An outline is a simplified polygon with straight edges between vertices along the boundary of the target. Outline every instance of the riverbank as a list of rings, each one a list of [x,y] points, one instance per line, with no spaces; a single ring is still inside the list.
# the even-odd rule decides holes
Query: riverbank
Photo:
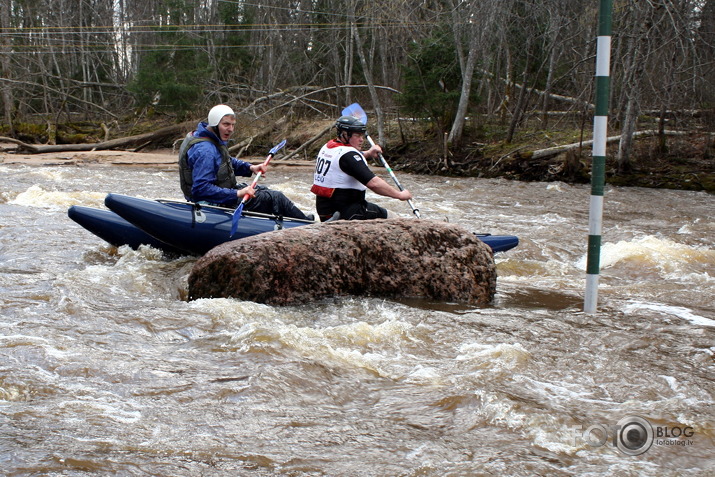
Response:
[[[591,147],[586,147],[542,158],[533,157],[532,152],[542,147],[549,147],[554,144],[533,142],[527,145],[516,145],[508,149],[503,145],[495,146],[488,144],[472,143],[457,154],[439,151],[423,143],[416,143],[404,149],[390,160],[390,165],[395,169],[420,174],[444,175],[462,177],[504,178],[523,181],[557,181],[569,183],[589,183],[591,179]],[[634,144],[630,166],[627,170],[619,171],[616,159],[618,148],[618,142],[607,146],[606,183],[617,186],[625,186],[715,192],[715,137],[707,133],[695,133],[691,135],[668,137],[666,146],[660,150],[656,137],[637,139]]]
[[[528,143],[514,144],[470,142],[457,151],[447,150],[423,135],[416,135],[424,139],[408,139],[398,144],[394,138],[388,142],[397,146],[386,148],[385,155],[393,170],[417,174],[465,177],[500,178],[523,181],[557,181],[569,183],[590,183],[591,149],[587,147],[536,159],[532,153],[540,148],[554,146],[553,137],[547,140],[530,138]],[[627,170],[619,171],[616,161],[618,142],[608,146],[606,180],[610,185],[715,192],[715,137],[708,133],[694,133],[690,135],[668,137],[664,148],[658,144],[655,136],[635,140],[630,166]],[[124,165],[177,167],[176,153],[171,147],[143,152],[111,150],[33,154],[0,153],[0,164],[65,165],[102,164],[119,166]],[[279,132],[289,139],[284,153],[289,154],[314,137],[313,132],[325,129],[325,122],[311,124],[312,128],[303,126]],[[301,153],[283,161],[279,156],[272,163],[272,167],[313,167],[312,159],[322,143],[330,137],[326,134]],[[262,161],[263,157],[250,155],[242,158],[253,162]]]

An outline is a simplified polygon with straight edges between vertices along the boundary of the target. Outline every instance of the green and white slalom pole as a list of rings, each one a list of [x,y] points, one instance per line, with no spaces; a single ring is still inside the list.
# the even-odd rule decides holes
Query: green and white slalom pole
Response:
[[[591,190],[589,217],[589,228],[584,309],[585,313],[595,313],[597,309],[598,288],[600,267],[601,235],[602,227],[603,205],[607,135],[607,124],[609,111],[611,28],[612,0],[600,0],[595,80],[596,84],[596,92],[593,134],[592,165]]]

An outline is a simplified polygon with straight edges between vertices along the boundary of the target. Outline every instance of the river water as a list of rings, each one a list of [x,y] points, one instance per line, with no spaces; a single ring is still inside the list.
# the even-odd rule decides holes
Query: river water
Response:
[[[100,207],[108,191],[151,198],[180,197],[176,169],[156,167],[1,165],[0,218],[0,470],[5,475],[150,475],[169,476],[368,475],[433,476],[496,475],[713,475],[715,464],[715,362],[715,197],[704,193],[607,187],[605,203],[598,313],[583,314],[589,186],[399,175],[425,217],[459,223],[473,231],[519,235],[520,247],[497,256],[497,297],[490,307],[473,307],[457,303],[342,297],[304,306],[275,307],[229,299],[186,301],[187,277],[197,258],[170,258],[153,249],[114,249],[69,220],[65,212],[72,203]],[[273,168],[264,184],[283,190],[303,208],[311,211],[310,172]],[[618,431],[639,424],[648,439],[635,442]],[[408,216],[407,205],[378,198],[374,200]]]

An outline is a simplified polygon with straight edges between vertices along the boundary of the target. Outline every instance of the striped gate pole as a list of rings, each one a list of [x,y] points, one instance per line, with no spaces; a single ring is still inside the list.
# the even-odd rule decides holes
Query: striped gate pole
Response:
[[[601,238],[605,176],[605,170],[607,135],[607,125],[609,109],[610,79],[609,75],[610,71],[611,29],[612,0],[600,0],[596,68],[595,77],[596,87],[595,110],[593,132],[592,165],[590,208],[589,213],[589,229],[586,274],[586,283],[584,309],[585,313],[595,313],[597,309],[598,288],[600,265]]]

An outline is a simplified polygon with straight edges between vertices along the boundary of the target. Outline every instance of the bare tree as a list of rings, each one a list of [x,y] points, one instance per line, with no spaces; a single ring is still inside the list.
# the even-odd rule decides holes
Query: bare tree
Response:
[[[699,36],[697,26],[699,22],[698,10],[707,5],[691,0],[678,0],[641,2],[632,0],[627,3],[621,27],[620,47],[615,60],[616,71],[622,85],[616,111],[621,121],[622,134],[617,157],[618,171],[627,173],[632,167],[630,156],[638,119],[642,111],[648,109],[658,111],[660,132],[658,147],[663,150],[666,146],[665,122],[672,109],[687,108],[683,98],[699,97],[697,78],[704,78],[704,63],[696,45],[703,40]],[[703,84],[713,83],[706,80]]]
[[[490,22],[482,20],[478,28],[478,16],[476,11],[460,12],[454,3],[450,0],[454,25],[456,51],[458,55],[462,76],[460,97],[454,121],[447,139],[448,143],[455,144],[461,141],[472,89],[472,82],[478,53],[479,39],[479,27],[485,28]],[[462,32],[468,39],[468,45],[466,59],[463,51],[461,34],[457,32]],[[460,21],[460,17],[464,18],[466,12],[466,20]],[[462,25],[462,28],[457,28],[456,25]]]
[[[636,123],[640,110],[641,83],[648,53],[648,36],[651,32],[653,24],[646,10],[631,2],[629,10],[633,34],[627,38],[624,54],[626,61],[623,73],[625,86],[623,93],[625,102],[624,113],[622,117],[622,135],[619,145],[617,159],[618,169],[620,173],[631,169],[630,155],[634,133],[636,129]]]
[[[357,52],[369,90],[373,105],[376,112],[377,120],[378,138],[378,142],[383,143],[385,139],[384,134],[384,116],[373,78],[372,69],[368,61],[365,51],[361,34],[357,22],[354,1],[351,1],[351,29],[352,37],[355,42]]]
[[[0,86],[2,88],[3,108],[4,116],[9,128],[10,135],[14,135],[13,106],[13,84],[12,82],[13,72],[11,68],[11,46],[10,35],[6,32],[10,32],[10,13],[12,6],[12,0],[2,0],[0,3],[0,27],[3,33],[0,43],[0,54],[1,56],[0,65],[2,69],[2,77],[5,81]]]

